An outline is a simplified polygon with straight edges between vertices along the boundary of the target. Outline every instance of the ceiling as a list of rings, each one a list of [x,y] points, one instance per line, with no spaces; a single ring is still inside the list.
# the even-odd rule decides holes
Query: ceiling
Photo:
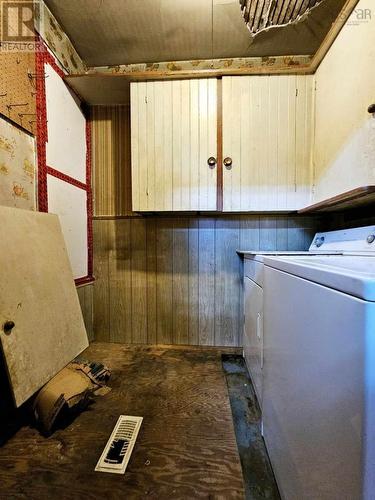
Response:
[[[242,17],[240,5],[238,0],[51,0],[45,0],[48,6],[70,38],[76,49],[88,66],[100,66],[148,62],[154,62],[222,58],[310,54],[315,53],[345,4],[345,0],[325,0],[313,9],[304,21],[281,28],[273,28],[267,32],[263,32],[252,38]]]

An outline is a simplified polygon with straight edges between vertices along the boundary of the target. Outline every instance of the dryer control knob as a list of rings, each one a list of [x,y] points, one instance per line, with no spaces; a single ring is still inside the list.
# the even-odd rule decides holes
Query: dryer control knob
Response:
[[[370,234],[367,238],[367,243],[372,244],[375,240],[375,234]]]
[[[320,247],[324,244],[325,238],[323,235],[322,237],[318,237],[315,239],[315,243],[316,247]]]

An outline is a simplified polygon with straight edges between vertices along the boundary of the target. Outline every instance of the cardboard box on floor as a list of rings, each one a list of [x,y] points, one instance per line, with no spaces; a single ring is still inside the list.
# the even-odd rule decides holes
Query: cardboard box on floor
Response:
[[[92,395],[105,395],[110,389],[105,385],[110,376],[110,372],[107,368],[100,364],[77,360],[77,361],[69,363],[67,367],[63,368],[57,375],[40,390],[36,397],[33,405],[34,415],[38,424],[45,433],[49,433],[61,412],[65,407],[70,410],[74,408],[82,409],[88,405]]]

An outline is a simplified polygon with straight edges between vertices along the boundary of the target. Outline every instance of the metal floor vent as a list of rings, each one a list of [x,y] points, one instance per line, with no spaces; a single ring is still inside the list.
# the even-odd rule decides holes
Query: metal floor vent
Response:
[[[120,474],[124,474],[129,461],[144,417],[125,416],[121,415],[118,420],[112,433],[96,466],[95,471],[107,472]]]

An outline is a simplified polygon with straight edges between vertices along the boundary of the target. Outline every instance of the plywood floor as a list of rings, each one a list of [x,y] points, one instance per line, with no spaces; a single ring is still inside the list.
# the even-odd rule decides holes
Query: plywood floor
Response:
[[[244,497],[242,474],[233,428],[231,410],[221,360],[222,350],[213,348],[153,347],[94,343],[84,354],[88,359],[104,362],[112,369],[111,393],[99,399],[66,428],[58,430],[48,439],[41,436],[37,430],[24,426],[0,448],[0,498],[13,498],[42,499],[46,498],[71,499],[125,498],[186,499],[237,499]],[[120,413],[143,416],[144,422],[126,474],[122,476],[94,472],[94,467]],[[237,352],[226,348],[224,352]]]

